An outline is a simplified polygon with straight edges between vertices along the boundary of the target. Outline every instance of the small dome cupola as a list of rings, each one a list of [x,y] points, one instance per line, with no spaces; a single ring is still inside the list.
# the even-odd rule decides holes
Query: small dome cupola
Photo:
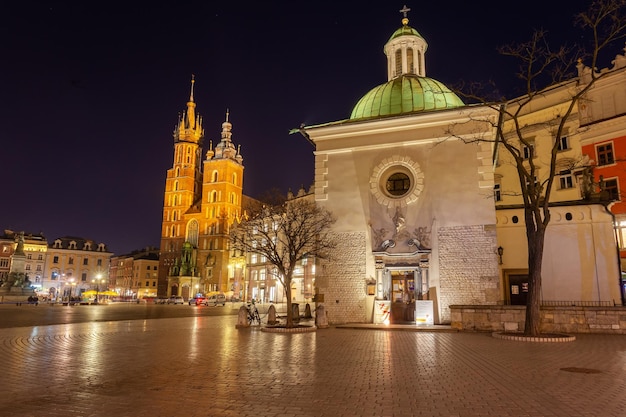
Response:
[[[425,63],[425,53],[428,45],[422,36],[414,29],[408,26],[407,12],[411,10],[405,6],[400,11],[404,16],[402,20],[402,27],[395,31],[384,46],[384,52],[387,57],[388,75],[387,82],[372,89],[361,98],[354,107],[350,116],[350,120],[360,120],[392,116],[417,112],[445,110],[464,106],[463,101],[452,91],[442,83],[426,76]]]
[[[394,32],[384,47],[384,52],[387,57],[388,77],[388,81],[406,74],[416,75],[422,77],[426,76],[425,64],[425,60],[424,56],[427,49],[428,45],[424,38],[413,28],[408,25],[409,20],[406,15],[411,9],[405,5],[400,11],[403,15],[402,26]]]

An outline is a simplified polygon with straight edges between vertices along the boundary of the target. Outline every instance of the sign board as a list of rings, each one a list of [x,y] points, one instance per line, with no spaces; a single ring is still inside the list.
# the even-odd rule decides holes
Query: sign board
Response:
[[[415,300],[415,318],[416,324],[421,325],[434,325],[433,304],[433,300]]]
[[[391,302],[388,300],[374,300],[374,324],[389,324],[389,320],[391,308]]]

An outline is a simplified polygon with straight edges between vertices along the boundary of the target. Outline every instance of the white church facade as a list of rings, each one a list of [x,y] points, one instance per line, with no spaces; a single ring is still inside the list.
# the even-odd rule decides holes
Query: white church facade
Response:
[[[442,83],[426,76],[426,40],[407,23],[406,12],[401,27],[393,33],[384,48],[387,59],[388,81],[367,92],[353,109],[349,119],[312,126],[303,126],[301,131],[315,146],[315,198],[317,203],[332,212],[338,220],[333,228],[338,244],[334,257],[316,268],[316,301],[323,302],[330,323],[366,322],[383,323],[450,323],[450,305],[493,305],[518,303],[517,293],[524,291],[524,278],[528,272],[523,210],[518,201],[494,202],[494,191],[517,179],[498,160],[494,138],[498,112],[487,106],[466,104]],[[554,223],[549,226],[544,261],[544,300],[583,300],[620,301],[619,264],[610,214],[602,204],[572,203],[554,208]],[[575,126],[571,126],[572,140],[576,140]],[[564,201],[579,199],[568,196]]]

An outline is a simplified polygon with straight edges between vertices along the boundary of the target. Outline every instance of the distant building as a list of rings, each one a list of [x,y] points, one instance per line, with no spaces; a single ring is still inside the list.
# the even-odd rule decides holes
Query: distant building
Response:
[[[157,297],[158,279],[159,249],[149,247],[142,250],[133,251],[129,254],[114,256],[111,259],[110,280],[109,289],[117,293],[121,298],[128,299],[139,299]]]
[[[42,284],[42,290],[46,292],[52,300],[56,300],[60,296],[66,297],[70,295],[79,296],[86,291],[93,289],[98,285],[108,287],[110,260],[112,253],[108,251],[105,243],[98,243],[92,240],[76,237],[67,236],[56,239],[48,245]],[[99,284],[103,278],[105,281],[104,285]]]
[[[24,233],[24,251],[26,256],[24,268],[26,277],[37,291],[43,291],[43,286],[45,265],[45,261],[47,254],[47,242],[45,237],[41,234]],[[4,232],[0,237],[0,281],[6,281],[11,267],[11,258],[17,245],[19,233],[11,230],[4,230]]]

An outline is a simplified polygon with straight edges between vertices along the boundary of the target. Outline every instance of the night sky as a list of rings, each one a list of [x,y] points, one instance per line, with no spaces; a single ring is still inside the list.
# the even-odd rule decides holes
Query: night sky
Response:
[[[45,2],[23,1],[0,5],[0,163],[2,191],[0,199],[0,228],[44,234],[49,242],[60,236],[76,236],[103,242],[117,255],[148,246],[159,246],[165,173],[172,164],[173,130],[189,97],[191,75],[195,74],[195,100],[205,128],[205,146],[218,141],[227,108],[232,122],[233,143],[240,145],[245,164],[244,193],[255,197],[272,188],[297,191],[303,184],[307,189],[313,182],[313,148],[300,134],[288,135],[291,128],[346,119],[359,98],[374,87],[386,81],[386,60],[382,48],[392,33],[401,26],[401,2],[373,1],[223,2],[195,1],[168,2]],[[427,40],[426,75],[451,86],[461,82],[494,80],[504,93],[512,88],[517,63],[498,54],[496,47],[530,38],[533,28],[545,28],[555,45],[581,41],[582,32],[573,26],[573,16],[587,7],[588,1],[528,1],[505,7],[496,2],[429,2],[408,3],[410,24]]]

